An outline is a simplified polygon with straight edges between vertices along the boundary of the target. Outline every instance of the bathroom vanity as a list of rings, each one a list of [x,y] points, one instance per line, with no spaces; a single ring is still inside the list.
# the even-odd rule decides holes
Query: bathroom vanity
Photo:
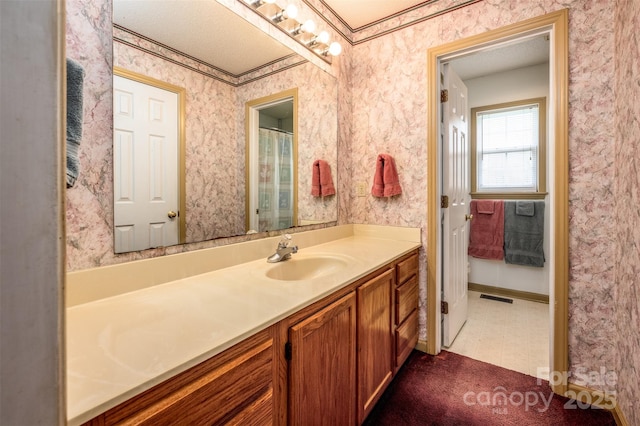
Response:
[[[70,424],[245,424],[309,425],[321,419],[326,424],[361,424],[417,343],[419,230],[395,228],[348,225],[322,233],[319,244],[312,245],[316,236],[297,234],[293,236],[301,250],[288,261],[267,265],[266,257],[194,276],[68,307],[68,384]],[[262,244],[277,245],[277,238]]]

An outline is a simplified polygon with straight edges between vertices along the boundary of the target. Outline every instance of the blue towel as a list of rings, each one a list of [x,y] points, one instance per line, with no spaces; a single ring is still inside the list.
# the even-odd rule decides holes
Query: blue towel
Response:
[[[78,178],[79,170],[79,156],[78,151],[82,136],[83,114],[83,82],[85,72],[81,65],[67,57],[66,63],[67,73],[67,115],[66,138],[67,175],[66,184],[67,188],[72,188]]]
[[[531,202],[534,211],[532,216],[517,214],[517,201],[506,201],[504,209],[504,243],[505,253],[504,258],[506,263],[529,266],[543,267],[545,260],[543,249],[544,229],[544,215],[545,205],[544,201],[539,201]]]

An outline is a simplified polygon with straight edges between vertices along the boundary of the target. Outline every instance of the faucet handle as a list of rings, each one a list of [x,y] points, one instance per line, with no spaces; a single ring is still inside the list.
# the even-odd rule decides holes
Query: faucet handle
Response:
[[[292,236],[289,234],[283,234],[279,243],[279,247],[284,248],[288,247],[292,240]]]

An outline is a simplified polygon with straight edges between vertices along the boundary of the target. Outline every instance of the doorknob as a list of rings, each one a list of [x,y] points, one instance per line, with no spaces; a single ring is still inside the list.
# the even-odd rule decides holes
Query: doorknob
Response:
[[[173,211],[169,211],[168,213],[168,217],[171,219],[174,219],[177,215],[177,213]]]
[[[473,214],[467,215],[466,213],[465,216],[465,221],[469,221],[473,219]]]

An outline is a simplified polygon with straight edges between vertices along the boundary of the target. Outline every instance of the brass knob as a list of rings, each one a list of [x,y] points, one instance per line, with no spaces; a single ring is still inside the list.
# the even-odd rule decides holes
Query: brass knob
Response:
[[[173,211],[169,211],[168,213],[168,217],[171,219],[174,219],[177,215],[177,213]]]
[[[465,220],[468,221],[473,219],[473,215],[471,214],[469,215],[465,214]]]

